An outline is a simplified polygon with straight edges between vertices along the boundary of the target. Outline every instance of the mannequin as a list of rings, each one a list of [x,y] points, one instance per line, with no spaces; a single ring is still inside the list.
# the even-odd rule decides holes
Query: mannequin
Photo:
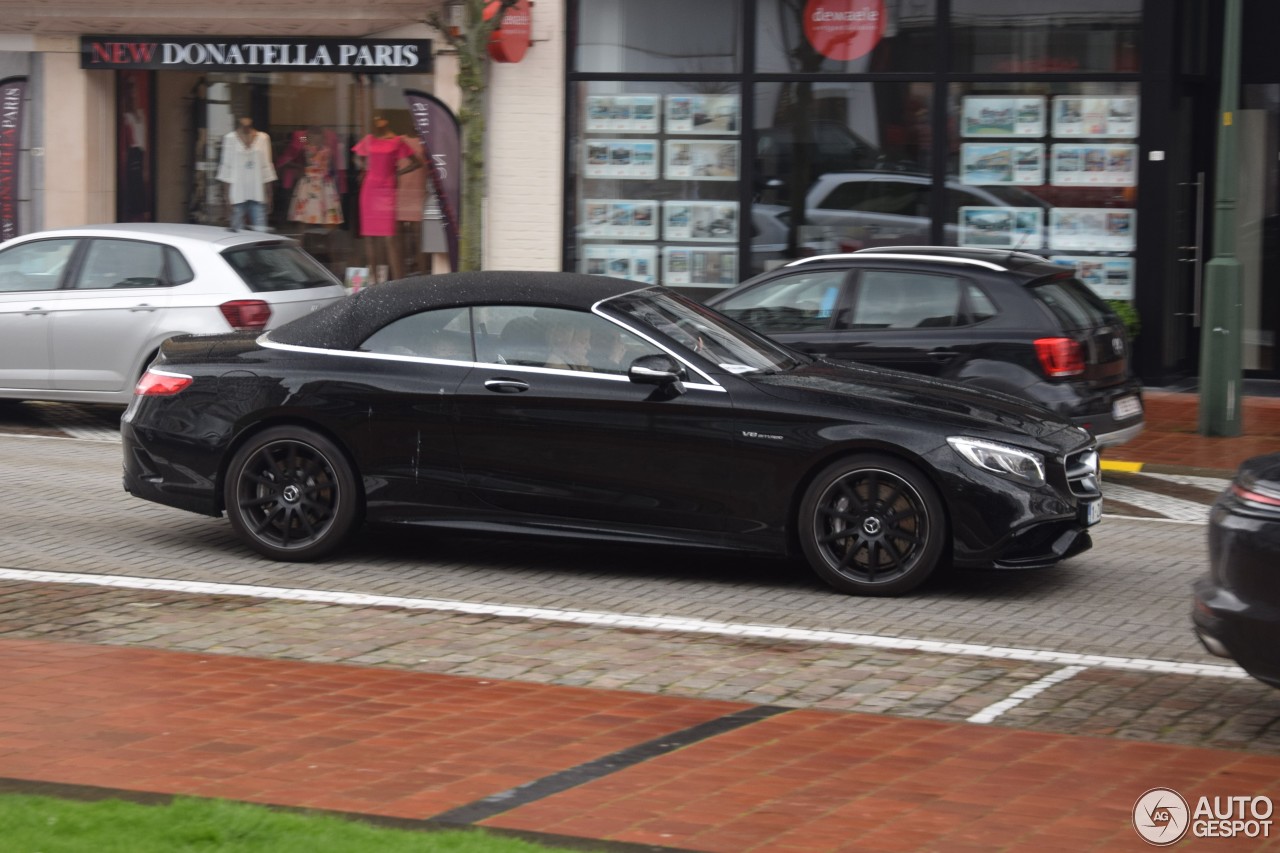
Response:
[[[396,177],[421,168],[423,164],[403,138],[392,129],[388,120],[383,115],[374,115],[373,130],[352,148],[363,171],[360,195],[360,233],[365,239],[367,265],[376,279],[379,266],[385,264],[394,280],[403,276],[403,267],[396,226]]]
[[[300,178],[292,168],[283,172],[282,186],[287,190],[293,188],[288,214],[288,220],[309,225],[323,225],[326,230],[342,223],[341,193],[345,191],[345,172],[339,168],[338,136],[331,130],[314,125],[294,132],[286,149],[275,165],[278,171],[301,160],[303,167]]]
[[[396,219],[398,226],[398,236],[403,254],[409,262],[406,272],[431,273],[430,259],[420,254],[421,231],[426,191],[427,169],[416,169],[397,178],[396,193]],[[420,161],[424,155],[421,140],[412,135],[406,135],[403,139]]]
[[[236,129],[224,135],[222,142],[221,159],[217,177],[225,186],[226,198],[231,206],[230,227],[236,230],[243,228],[247,219],[254,230],[267,231],[266,212],[272,184],[278,179],[272,162],[270,138],[267,134],[254,129],[252,117],[242,115],[238,120]]]

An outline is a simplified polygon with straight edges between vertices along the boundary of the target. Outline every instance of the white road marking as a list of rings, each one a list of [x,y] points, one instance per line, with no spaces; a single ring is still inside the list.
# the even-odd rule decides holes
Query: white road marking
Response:
[[[1018,690],[1005,699],[995,703],[968,718],[967,722],[984,724],[992,722],[1009,710],[1043,692],[1049,688],[1085,671],[1088,667],[1082,666],[1066,666]]]
[[[1170,519],[1185,521],[1207,521],[1210,505],[1193,501],[1170,497],[1131,487],[1103,481],[1104,509],[1108,498],[1158,512]]]
[[[928,640],[847,632],[719,622],[658,615],[654,616],[489,604],[452,600],[413,598],[386,595],[123,576],[54,572],[0,568],[0,580],[73,584],[206,595],[235,596],[263,599],[464,613],[604,627],[782,640],[810,643],[867,647],[897,651],[914,651],[946,655],[1012,660],[1069,667],[1092,667],[1163,674],[1243,679],[1249,676],[1235,665],[1206,664]]]

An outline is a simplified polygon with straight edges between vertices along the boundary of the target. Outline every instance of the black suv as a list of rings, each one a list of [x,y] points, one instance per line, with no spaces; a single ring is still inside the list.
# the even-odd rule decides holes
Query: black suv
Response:
[[[1127,334],[1121,319],[1068,269],[1031,254],[1001,250],[945,247],[889,247],[798,260],[760,275],[707,300],[709,306],[789,346],[812,354],[925,374],[1010,394],[1045,406],[1093,433],[1100,446],[1120,444],[1136,436],[1144,426],[1140,383],[1131,375]]]

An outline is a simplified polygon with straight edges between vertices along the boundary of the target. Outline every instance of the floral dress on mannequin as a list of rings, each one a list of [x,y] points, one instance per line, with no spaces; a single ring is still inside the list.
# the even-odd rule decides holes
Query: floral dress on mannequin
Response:
[[[342,223],[341,199],[332,176],[331,150],[324,140],[304,137],[305,166],[303,175],[296,185],[290,206],[288,218],[293,221],[330,226]]]

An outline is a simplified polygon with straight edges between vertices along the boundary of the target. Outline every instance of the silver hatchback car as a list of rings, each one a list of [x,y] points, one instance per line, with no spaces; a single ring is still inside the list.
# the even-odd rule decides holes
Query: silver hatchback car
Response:
[[[166,338],[183,333],[212,333],[273,328],[344,297],[344,285],[294,241],[272,234],[184,224],[117,224],[42,231],[0,243],[0,399],[128,404],[135,384]]]

